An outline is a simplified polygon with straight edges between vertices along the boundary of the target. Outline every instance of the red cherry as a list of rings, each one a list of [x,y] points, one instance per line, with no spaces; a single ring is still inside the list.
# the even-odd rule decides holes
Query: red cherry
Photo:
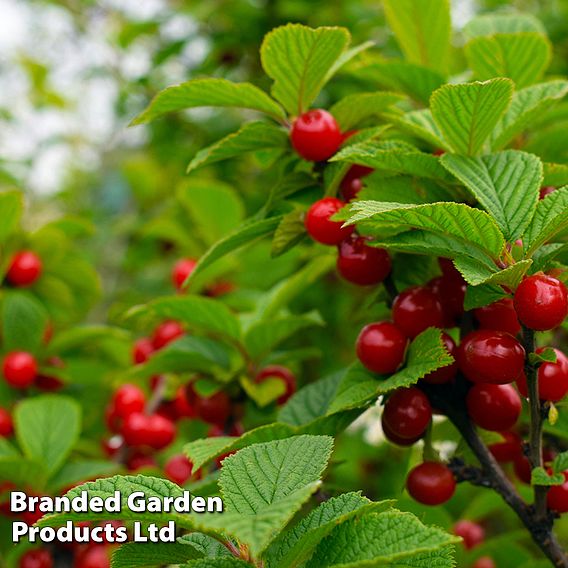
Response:
[[[177,290],[182,290],[183,285],[186,279],[188,278],[195,268],[197,261],[193,259],[189,258],[185,258],[177,261],[173,267],[171,276],[173,284]]]
[[[53,559],[49,551],[44,549],[35,549],[33,550],[29,550],[20,557],[19,564],[19,568],[52,568],[54,565]]]
[[[356,198],[362,187],[362,183],[361,178],[365,177],[372,173],[375,169],[368,167],[355,164],[350,167],[342,181],[340,186],[342,194],[346,201],[350,201]]]
[[[504,298],[486,306],[474,310],[474,314],[478,322],[481,329],[486,329],[505,332],[515,336],[520,332],[521,326],[518,320],[516,312],[511,298]]]
[[[470,333],[463,339],[458,350],[458,362],[461,370],[470,381],[481,383],[504,384],[512,382],[518,378],[523,371],[525,358],[525,351],[521,344],[511,335],[503,332],[488,330],[479,330]]]
[[[121,450],[124,445],[123,437],[119,436],[113,436],[107,439],[101,441],[101,445],[103,450],[108,457],[113,457],[117,455],[117,453]]]
[[[493,559],[488,556],[484,556],[477,559],[472,566],[472,568],[497,568],[495,563]]]
[[[176,320],[167,320],[158,326],[155,330],[152,339],[153,346],[156,350],[160,349],[184,335],[184,329]]]
[[[300,156],[306,160],[313,161],[321,161],[326,160],[336,153],[343,141],[343,137],[335,118],[327,111],[320,109],[313,109],[301,115],[297,118],[293,122],[290,134],[291,142],[293,147]]]
[[[193,406],[188,399],[185,386],[180,386],[176,392],[174,400],[174,404],[176,412],[178,418],[192,418],[196,417],[195,410]]]
[[[127,445],[137,447],[146,445],[148,438],[148,417],[141,413],[135,413],[126,416],[121,430],[124,440]]]
[[[531,479],[532,469],[529,460],[521,452],[514,460],[513,464],[515,473],[521,482],[527,484],[531,484]],[[554,460],[555,455],[549,448],[543,448],[543,462],[545,466]]]
[[[556,191],[557,188],[553,186],[544,186],[540,188],[539,193],[539,199],[543,199],[552,193]]]
[[[9,438],[13,433],[13,423],[12,418],[9,412],[5,409],[0,407],[0,437]]]
[[[560,514],[568,512],[568,471],[564,472],[565,481],[562,485],[558,485],[550,487],[547,496],[547,502],[548,508]]]
[[[467,285],[459,273],[456,270],[457,276],[444,275],[433,279],[429,281],[427,286],[435,293],[441,303],[444,316],[444,327],[453,327],[456,323],[456,319],[462,316],[464,312],[464,301]]]
[[[522,455],[521,446],[522,441],[519,435],[514,432],[508,431],[503,431],[498,433],[505,439],[503,441],[494,443],[489,445],[489,449],[496,460],[500,463],[505,463],[512,462]]]
[[[337,268],[342,277],[352,283],[363,286],[379,284],[387,277],[391,269],[391,264],[390,257],[387,251],[383,249],[375,247],[371,247],[366,244],[367,239],[363,237],[359,237],[353,234],[338,245],[338,249]]]
[[[453,496],[456,486],[456,482],[452,473],[447,466],[441,463],[427,461],[413,468],[408,476],[406,486],[409,493],[417,502],[430,506],[440,505],[446,502]]]
[[[127,469],[131,472],[140,471],[138,470],[149,468],[158,468],[157,464],[155,460],[152,456],[146,455],[142,453],[137,452],[128,459],[126,463]]]
[[[15,388],[25,388],[32,385],[36,377],[38,368],[36,360],[30,353],[19,351],[9,353],[5,356],[3,364],[3,375],[6,382],[11,386]]]
[[[34,252],[25,250],[16,253],[12,259],[6,275],[8,282],[14,286],[21,287],[29,286],[35,283],[42,273],[42,264],[41,260]]]
[[[425,287],[417,286],[407,289],[396,297],[393,304],[393,320],[395,325],[409,337],[413,338],[429,327],[443,327],[444,321],[442,307],[437,295],[431,290]]]
[[[205,422],[222,426],[226,423],[231,413],[231,402],[227,394],[223,391],[219,391],[211,396],[207,397],[196,395],[193,403],[192,397],[188,395],[188,399],[192,402],[195,410],[196,416]],[[189,388],[194,389],[189,384]]]
[[[173,422],[177,421],[179,417],[178,416],[174,400],[163,400],[159,405],[155,413],[166,418]]]
[[[173,421],[165,417],[158,414],[154,414],[147,417],[147,424],[146,429],[147,436],[146,445],[156,450],[160,450],[170,445],[174,441],[176,434],[176,428]]]
[[[35,386],[39,389],[46,392],[55,392],[62,389],[65,385],[59,378],[52,376],[40,374],[36,376],[35,382]]]
[[[255,378],[255,383],[259,384],[269,378],[276,378],[280,379],[284,382],[286,390],[277,400],[277,405],[284,405],[296,391],[296,379],[293,373],[285,367],[278,365],[270,365],[260,370],[260,371]]]
[[[406,439],[415,439],[422,436],[426,430],[432,418],[432,408],[425,394],[415,387],[397,389],[386,402],[383,415],[384,423],[387,427],[387,430],[393,433],[396,437]]]
[[[519,320],[529,328],[542,331],[552,329],[560,325],[568,313],[568,293],[565,285],[556,278],[541,273],[524,278],[517,288],[514,297],[514,304]]]
[[[394,432],[390,430],[389,426],[385,423],[384,412],[381,418],[382,429],[386,439],[390,442],[396,445],[406,447],[411,446],[415,443],[420,439],[421,439],[422,435],[418,436],[415,438],[406,439],[399,436]]]
[[[454,534],[462,538],[465,549],[469,551],[485,541],[485,531],[483,527],[477,523],[467,520],[460,520],[454,525],[453,530]]]
[[[317,201],[310,206],[305,218],[305,226],[308,233],[315,241],[327,245],[337,245],[354,231],[354,227],[342,227],[342,222],[331,220],[331,217],[344,207],[345,204],[340,200],[334,197],[327,197]]]
[[[403,362],[408,341],[407,337],[392,323],[386,321],[369,324],[362,329],[356,341],[356,350],[357,356],[363,365],[370,371],[381,374],[388,374],[393,373],[400,367]]]
[[[144,337],[139,339],[135,341],[132,355],[134,364],[141,364],[146,362],[154,352],[154,345],[152,340]]]
[[[224,281],[219,281],[221,282],[214,283],[207,287],[205,294],[210,297],[217,298],[228,294],[234,291],[236,287],[232,282]]]
[[[426,375],[422,380],[431,384],[443,384],[452,381],[455,377],[458,369],[457,356],[457,346],[451,336],[444,332],[442,335],[442,340],[448,353],[456,360],[451,364],[445,367],[442,367]]]
[[[539,390],[539,398],[546,401],[557,402],[564,398],[568,392],[568,357],[560,350],[554,348],[557,360],[555,363],[549,362],[543,363],[539,368],[537,374]],[[522,396],[528,398],[528,388],[526,376],[524,373],[516,380],[517,387]],[[543,347],[536,349],[536,353],[541,353],[546,349]]]
[[[110,568],[111,565],[109,548],[105,545],[94,545],[87,548],[76,557],[74,565],[74,568]]]
[[[499,431],[508,430],[514,426],[520,416],[522,408],[520,397],[514,388],[510,385],[480,384],[475,384],[470,390],[467,395],[466,401],[468,412],[474,423],[487,430],[494,431]]]
[[[181,486],[185,485],[190,479],[192,477],[193,469],[193,464],[185,455],[181,454],[173,456],[169,459],[165,466],[164,471],[168,479]],[[196,479],[200,478],[200,471],[197,471],[193,476]]]
[[[133,413],[139,413],[143,412],[146,404],[146,398],[144,393],[138,386],[131,384],[125,384],[118,388],[113,397],[113,408],[118,416],[125,417]]]

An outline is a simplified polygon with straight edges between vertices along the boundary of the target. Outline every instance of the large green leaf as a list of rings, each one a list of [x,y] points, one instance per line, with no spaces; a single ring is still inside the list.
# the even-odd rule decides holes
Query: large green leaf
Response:
[[[14,413],[16,435],[20,446],[26,456],[43,464],[49,474],[55,473],[65,461],[78,439],[81,431],[81,407],[73,400],[65,396],[47,395],[25,400],[19,403]]]
[[[451,24],[450,15],[450,4],[448,0],[384,0],[385,15],[388,23],[394,32],[397,40],[407,60],[444,73],[447,71],[450,49]]]
[[[476,158],[448,154],[441,157],[442,164],[464,184],[487,211],[494,217],[507,240],[513,242],[521,236],[533,217],[542,180],[542,164],[539,158],[535,155],[513,150],[509,150]]]
[[[408,112],[403,115],[390,115],[389,119],[393,122],[402,130],[414,136],[424,140],[438,149],[444,150],[448,149],[442,133],[434,121],[431,111],[428,109]]]
[[[87,479],[95,479],[101,477],[106,477],[117,473],[121,466],[113,461],[93,460],[85,460],[83,461],[69,461],[65,463],[53,477],[49,480],[49,488],[55,491],[80,483]]]
[[[475,78],[479,80],[485,80],[497,77],[507,77],[513,80],[518,88],[522,88],[532,84],[539,80],[548,66],[551,55],[551,45],[544,35],[532,32],[518,32],[509,34],[496,34],[492,36],[477,37],[465,45],[465,52],[469,65],[473,69]]]
[[[17,486],[30,487],[40,491],[45,487],[48,477],[48,473],[43,462],[37,460],[24,458],[20,455],[14,456],[4,456],[0,457],[0,480],[16,484]]]
[[[360,122],[370,117],[379,115],[391,107],[405,98],[395,93],[383,92],[377,92],[375,93],[359,93],[346,96],[330,108],[331,113],[340,125],[342,132],[358,126]]]
[[[236,107],[256,110],[272,116],[280,120],[285,118],[282,108],[265,93],[250,83],[234,83],[225,79],[211,78],[193,80],[164,89],[153,99],[148,107],[132,121],[133,125],[147,123],[167,113],[198,107]]]
[[[291,115],[298,115],[308,109],[328,80],[336,62],[348,47],[350,40],[350,33],[344,28],[323,27],[314,29],[298,24],[288,24],[272,31],[265,36],[261,49],[261,59],[264,70],[273,79],[272,94]]]
[[[23,194],[19,191],[2,191],[0,194],[0,243],[4,242],[8,236],[18,228],[23,209]]]
[[[500,78],[484,82],[478,82],[453,85],[444,85],[433,94],[430,103],[433,116],[435,121],[443,133],[446,140],[457,153],[468,155],[476,155],[481,151],[484,144],[510,104],[513,92],[513,82],[508,79]]]
[[[147,568],[153,566],[158,566],[175,564],[178,565],[203,556],[199,551],[190,544],[174,543],[147,543],[131,542],[117,548],[113,553],[111,567],[114,568]]]

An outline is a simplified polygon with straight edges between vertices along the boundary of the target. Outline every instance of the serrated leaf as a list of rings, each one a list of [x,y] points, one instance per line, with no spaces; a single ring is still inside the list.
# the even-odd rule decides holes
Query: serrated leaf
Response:
[[[308,109],[328,80],[334,64],[346,50],[350,41],[350,33],[344,28],[322,27],[314,29],[298,24],[290,24],[277,28],[266,35],[261,47],[261,63],[267,75],[273,79],[272,94],[292,116],[298,115]]]
[[[389,115],[389,119],[402,130],[429,143],[438,149],[447,150],[448,146],[446,142],[443,138],[443,134],[435,122],[429,108],[420,110],[408,112],[401,116],[393,115]]]
[[[3,348],[7,351],[25,350],[34,353],[42,346],[44,334],[48,320],[48,313],[43,304],[33,295],[24,291],[10,291],[3,295],[2,308],[2,334]]]
[[[440,162],[466,186],[485,209],[494,217],[507,240],[512,242],[520,238],[533,217],[538,199],[538,193],[542,180],[542,164],[538,156],[514,150],[509,150],[476,158],[454,155],[443,155]]]
[[[253,122],[243,125],[240,130],[229,135],[209,146],[200,150],[191,161],[187,167],[187,173],[214,163],[238,156],[245,153],[270,149],[286,149],[288,145],[288,133],[283,129],[267,122]]]
[[[513,82],[508,79],[500,78],[484,82],[467,83],[455,85],[445,85],[435,91],[430,100],[431,111],[434,119],[447,141],[456,153],[473,156],[477,155],[507,109],[511,101],[513,90]]]
[[[568,470],[568,450],[557,455],[554,459],[552,465],[553,471],[556,473],[562,473]]]
[[[546,470],[542,467],[537,467],[532,470],[531,475],[531,485],[546,486],[562,485],[565,480],[563,473],[556,473],[549,475]]]
[[[358,126],[364,120],[370,117],[379,115],[391,107],[405,98],[395,93],[385,92],[377,92],[375,93],[360,93],[348,95],[335,104],[329,110],[339,124],[343,132]]]
[[[165,89],[156,95],[147,108],[133,120],[131,124],[135,125],[147,123],[165,114],[191,108],[202,107],[235,107],[256,110],[270,115],[279,120],[285,119],[285,115],[281,107],[265,93],[250,83],[234,83],[225,79],[213,78],[191,80]]]
[[[179,537],[176,541],[182,544],[190,545],[206,557],[223,557],[232,556],[229,551],[222,543],[211,536],[204,534],[195,532]]]
[[[534,216],[523,237],[523,241],[526,253],[528,255],[532,254],[537,248],[549,241],[556,235],[568,227],[568,186],[557,190],[538,202]]]
[[[538,119],[559,100],[566,96],[568,92],[568,81],[557,80],[530,86],[517,91],[513,95],[511,104],[497,125],[491,137],[491,145],[493,149],[500,149],[520,134],[534,121]],[[545,178],[544,185],[563,185],[568,182],[568,177],[564,183],[553,183]],[[545,174],[548,172],[545,164]]]
[[[336,527],[317,547],[306,568],[325,568],[333,566],[366,566],[370,567],[383,565],[412,566],[435,566],[439,568],[451,568],[455,565],[452,553],[448,554],[448,546],[460,542],[459,538],[434,527],[426,527],[413,514],[396,511],[389,511],[379,514],[373,513],[366,515],[360,519],[352,519]],[[412,559],[418,559],[421,563],[415,563]]]
[[[147,543],[131,542],[121,546],[115,550],[112,556],[111,568],[147,568],[155,566],[178,564],[184,564],[190,560],[203,557],[191,544],[169,543]]]
[[[498,270],[497,267],[493,270],[471,258],[463,257],[459,257],[454,260],[454,264],[467,282],[473,286],[488,284],[502,285],[514,289],[529,269],[532,263],[531,259],[520,261],[502,270]]]
[[[300,209],[296,209],[285,215],[283,217],[274,234],[271,250],[271,257],[275,258],[285,253],[303,240],[307,233],[304,222],[305,212]]]
[[[529,361],[532,365],[536,365],[549,362],[552,363],[557,363],[557,357],[556,353],[554,349],[550,347],[547,347],[538,353],[534,352],[529,354]]]
[[[209,558],[207,559],[193,560],[183,566],[183,568],[250,568],[252,564],[236,558]]]
[[[19,403],[14,412],[14,416],[16,436],[20,446],[26,456],[43,464],[50,475],[56,472],[65,461],[78,439],[81,431],[81,407],[73,400],[65,396],[45,395],[40,397],[25,400]]]
[[[465,51],[466,57],[476,79],[483,80],[499,77],[506,77],[512,79],[518,88],[523,88],[536,82],[543,74],[549,64],[551,56],[551,45],[545,36],[539,33],[531,32],[518,32],[505,34],[499,33],[492,36],[477,37],[466,44]]]
[[[0,225],[0,243],[4,242],[10,234],[14,232],[18,228],[23,210],[23,194],[19,191],[2,191],[0,194],[0,211],[2,211],[2,222]]]
[[[464,310],[467,311],[480,307],[486,306],[508,296],[501,286],[490,284],[484,284],[476,286],[467,286],[464,302]]]
[[[450,16],[450,6],[448,0],[384,0],[384,6],[385,14],[388,24],[395,34],[397,40],[407,60],[444,73],[447,69],[450,50],[451,23]]]

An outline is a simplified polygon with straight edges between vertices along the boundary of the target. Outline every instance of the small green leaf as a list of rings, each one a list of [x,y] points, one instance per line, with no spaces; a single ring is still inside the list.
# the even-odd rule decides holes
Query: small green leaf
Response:
[[[449,149],[446,141],[444,140],[442,132],[434,121],[431,111],[428,109],[421,109],[423,110],[412,111],[400,116],[398,115],[390,115],[388,118],[402,130],[429,143],[437,149],[445,150]]]
[[[531,477],[531,485],[546,486],[562,485],[565,480],[563,473],[556,473],[549,475],[546,470],[542,467],[537,467],[532,470]]]
[[[483,284],[476,286],[467,286],[464,302],[464,309],[467,311],[480,307],[486,306],[508,296],[501,286],[490,284]]]
[[[395,93],[385,92],[377,92],[375,93],[359,93],[346,96],[330,108],[331,113],[340,125],[342,131],[346,131],[357,126],[364,120],[370,117],[379,115],[391,107],[405,98]]]
[[[19,225],[23,209],[23,194],[19,191],[2,191],[0,194],[0,210],[2,213],[2,222],[0,225],[0,243],[3,243],[11,233],[15,232]]]
[[[240,383],[247,396],[255,402],[258,406],[262,408],[274,402],[275,401],[286,392],[286,386],[282,380],[276,377],[269,377],[258,384],[252,379],[245,376],[240,378]]]
[[[556,363],[557,357],[555,350],[551,347],[547,347],[542,351],[538,353],[534,352],[529,354],[529,362],[533,365],[543,364],[548,362],[552,363]]]
[[[271,251],[271,257],[275,258],[285,253],[302,241],[307,234],[304,221],[305,213],[302,209],[296,209],[285,215],[283,217],[274,234]]]
[[[520,261],[502,270],[489,268],[473,259],[465,257],[459,257],[454,260],[454,264],[467,282],[473,286],[488,284],[502,285],[511,288],[516,288],[520,281],[529,269],[532,263],[531,259]]]
[[[554,459],[552,465],[553,471],[556,473],[562,473],[568,470],[568,450],[557,455]]]
[[[0,457],[0,479],[13,483],[19,486],[32,487],[38,490],[42,490],[46,485],[48,474],[44,464],[39,460],[23,458],[20,454],[13,456],[4,456]]]

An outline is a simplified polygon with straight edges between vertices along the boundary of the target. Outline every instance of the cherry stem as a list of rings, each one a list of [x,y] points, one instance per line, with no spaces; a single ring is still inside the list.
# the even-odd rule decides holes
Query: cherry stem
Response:
[[[167,377],[163,375],[159,377],[159,378],[155,388],[154,389],[151,397],[146,406],[146,413],[149,415],[153,414],[158,408],[163,401],[167,384]]]

